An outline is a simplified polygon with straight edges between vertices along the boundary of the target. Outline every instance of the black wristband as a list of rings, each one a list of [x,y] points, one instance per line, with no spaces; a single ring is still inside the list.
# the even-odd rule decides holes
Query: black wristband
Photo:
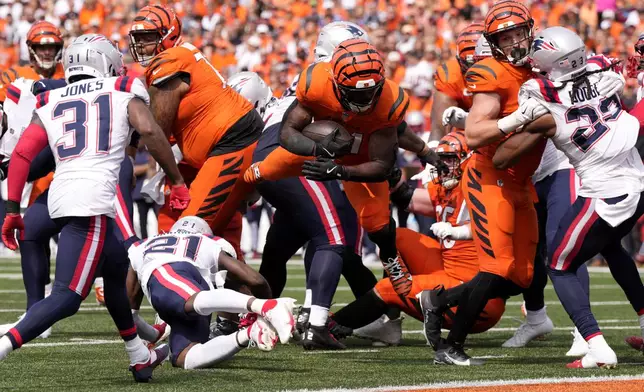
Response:
[[[390,199],[395,206],[402,209],[406,210],[409,206],[415,189],[405,182],[403,182],[399,188],[390,194]]]
[[[19,214],[20,212],[20,203],[15,201],[9,200],[8,200],[5,205],[6,214],[7,213],[15,213]]]

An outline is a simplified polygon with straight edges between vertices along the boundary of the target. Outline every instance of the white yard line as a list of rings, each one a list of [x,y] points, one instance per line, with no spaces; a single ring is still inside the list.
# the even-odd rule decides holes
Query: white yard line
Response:
[[[605,326],[599,327],[603,330],[639,330],[642,328],[638,325],[628,326],[623,326]],[[486,333],[503,332],[511,332],[516,331],[517,327],[498,327],[489,329]],[[423,334],[423,330],[403,330],[402,333],[410,335],[419,334]],[[573,328],[572,325],[568,327],[555,327],[554,330],[557,331],[565,331],[572,332]],[[443,332],[448,332],[448,330],[443,330]]]
[[[308,351],[304,351],[305,356],[306,355],[329,354],[341,354],[364,353],[376,353],[380,351],[381,350],[373,349],[348,349],[346,350],[322,350]]]

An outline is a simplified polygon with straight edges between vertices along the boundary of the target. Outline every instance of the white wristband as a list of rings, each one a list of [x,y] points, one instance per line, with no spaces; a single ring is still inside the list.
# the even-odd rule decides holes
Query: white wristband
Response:
[[[468,240],[472,239],[472,235],[470,223],[465,225],[459,226],[453,226],[452,228],[452,232],[450,237],[455,240]]]

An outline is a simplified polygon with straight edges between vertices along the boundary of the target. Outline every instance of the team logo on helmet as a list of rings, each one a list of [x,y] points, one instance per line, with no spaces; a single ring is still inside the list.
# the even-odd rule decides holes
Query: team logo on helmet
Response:
[[[554,45],[554,44],[550,42],[546,42],[543,38],[538,38],[534,40],[532,48],[534,53],[535,52],[541,50],[551,51],[555,51],[558,50]]]

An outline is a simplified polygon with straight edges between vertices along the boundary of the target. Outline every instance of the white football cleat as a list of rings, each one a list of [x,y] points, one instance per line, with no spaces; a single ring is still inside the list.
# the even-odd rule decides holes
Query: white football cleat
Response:
[[[370,324],[354,330],[352,336],[364,339],[372,340],[374,346],[391,345],[395,346],[399,345],[402,339],[402,317],[392,320],[387,317],[387,315],[384,315]]]
[[[263,351],[271,351],[276,345],[278,341],[277,331],[262,317],[258,316],[256,321],[248,329],[248,336],[253,345],[257,346],[257,348]]]
[[[281,300],[276,300],[273,306],[268,309],[263,309],[261,315],[265,320],[269,322],[276,331],[282,344],[288,343],[295,329],[295,320],[293,314],[293,309],[295,300],[288,298]],[[263,306],[267,307],[271,300],[267,300],[267,303]]]
[[[588,343],[589,347],[589,352],[580,359],[578,359],[573,362],[566,365],[567,368],[596,368],[611,369],[617,367],[617,358],[615,353],[605,341],[601,334],[590,339]]]
[[[566,356],[575,357],[581,357],[585,355],[589,352],[589,346],[585,339],[582,337],[577,328],[575,328],[572,334],[574,338],[572,345],[568,352],[567,351]]]
[[[546,316],[546,320],[539,324],[533,325],[526,322],[522,323],[513,336],[505,342],[503,343],[502,347],[507,348],[516,348],[525,347],[529,342],[538,337],[552,332],[554,330],[554,326],[550,318]]]

